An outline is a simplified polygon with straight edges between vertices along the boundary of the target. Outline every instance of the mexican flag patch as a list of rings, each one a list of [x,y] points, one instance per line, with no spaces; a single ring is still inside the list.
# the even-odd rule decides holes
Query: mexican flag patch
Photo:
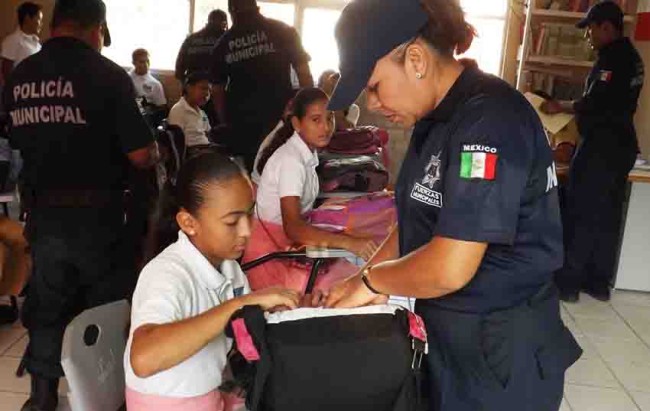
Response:
[[[612,77],[612,71],[602,70],[599,72],[600,81],[607,82],[611,81]]]
[[[464,179],[496,180],[496,169],[498,157],[498,150],[492,147],[475,144],[464,144],[461,153],[460,177]]]

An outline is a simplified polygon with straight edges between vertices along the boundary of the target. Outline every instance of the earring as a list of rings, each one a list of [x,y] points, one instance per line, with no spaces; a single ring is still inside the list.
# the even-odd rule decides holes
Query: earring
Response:
[[[417,74],[416,72],[416,77],[417,79],[421,79],[423,78],[423,74],[418,72]]]

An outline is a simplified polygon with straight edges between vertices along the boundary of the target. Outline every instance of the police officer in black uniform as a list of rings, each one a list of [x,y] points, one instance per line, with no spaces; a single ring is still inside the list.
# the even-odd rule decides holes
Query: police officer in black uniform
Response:
[[[333,111],[350,105],[365,86],[370,109],[386,116],[391,121],[415,129],[396,186],[398,227],[359,274],[330,289],[327,307],[353,307],[386,300],[385,294],[417,297],[416,312],[423,317],[429,337],[427,397],[431,411],[558,411],[562,398],[565,370],[580,356],[580,348],[560,318],[558,294],[551,275],[562,263],[562,238],[556,176],[551,149],[535,111],[520,94],[503,81],[480,71],[475,64],[464,64],[453,57],[469,49],[474,34],[457,2],[445,0],[354,0],[343,12],[336,31],[340,52],[342,77],[329,104]]]
[[[110,43],[106,22],[106,8],[102,0],[57,0],[53,11],[52,36],[40,52],[24,61],[15,70],[4,92],[4,99],[10,118],[10,142],[24,157],[22,200],[27,202],[28,212],[26,235],[31,247],[34,268],[24,306],[23,321],[29,333],[29,345],[26,356],[26,366],[32,378],[32,393],[23,410],[56,410],[58,379],[63,375],[60,360],[63,333],[70,320],[84,309],[123,298],[128,294],[125,269],[129,268],[122,256],[124,217],[124,192],[128,167],[149,168],[156,158],[153,137],[137,108],[133,84],[124,70],[99,54],[102,46]]]
[[[563,301],[578,302],[579,292],[583,290],[599,300],[610,300],[610,286],[614,276],[620,236],[620,229],[627,177],[634,164],[638,151],[638,145],[634,122],[637,103],[644,81],[644,65],[637,51],[629,39],[623,35],[624,14],[615,2],[605,1],[592,7],[585,18],[576,26],[587,29],[587,34],[593,48],[598,51],[598,59],[587,80],[584,95],[580,100],[573,102],[548,102],[541,108],[549,113],[567,112],[575,113],[582,141],[573,160],[570,172],[565,213],[565,243],[566,251],[564,267],[555,275]]]
[[[213,98],[222,124],[227,124],[232,132],[222,141],[218,141],[230,149],[233,154],[243,157],[250,173],[259,147],[264,137],[277,125],[288,102],[293,96],[290,74],[292,68],[296,71],[301,87],[313,87],[313,81],[308,64],[310,58],[303,48],[299,36],[295,29],[281,22],[266,18],[260,14],[256,0],[229,0],[229,10],[233,19],[233,26],[220,40],[213,53],[212,79],[213,83]]]
[[[211,65],[211,55],[214,48],[220,38],[228,29],[228,22],[226,13],[222,10],[217,9],[209,13],[207,25],[201,30],[187,37],[182,45],[176,60],[175,76],[182,84],[190,73],[197,72],[209,72]],[[202,108],[207,114],[213,128],[219,124],[219,119],[216,113],[214,102],[211,98]]]

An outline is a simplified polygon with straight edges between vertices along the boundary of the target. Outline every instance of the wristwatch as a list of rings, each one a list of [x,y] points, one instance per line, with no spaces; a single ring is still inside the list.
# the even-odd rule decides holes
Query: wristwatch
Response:
[[[372,266],[368,266],[362,271],[362,275],[361,278],[364,284],[369,290],[375,294],[380,295],[384,295],[384,293],[382,293],[374,288],[371,284],[368,277],[372,268]]]

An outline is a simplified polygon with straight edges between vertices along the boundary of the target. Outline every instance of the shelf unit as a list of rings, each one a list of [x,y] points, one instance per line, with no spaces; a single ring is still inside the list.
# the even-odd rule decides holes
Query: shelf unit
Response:
[[[562,19],[573,20],[579,20],[585,17],[585,13],[579,12],[574,12],[558,10],[552,10],[536,8],[533,8],[532,13],[535,16],[550,18]],[[635,17],[630,15],[626,15],[624,19],[625,23],[632,23],[635,21]]]
[[[553,10],[541,8],[538,0],[528,0],[525,6],[526,16],[523,34],[523,39],[520,52],[518,59],[519,64],[517,74],[517,87],[520,91],[524,91],[525,83],[524,72],[543,72],[551,67],[559,71],[564,70],[571,69],[576,72],[580,73],[584,72],[583,77],[586,77],[588,69],[593,67],[594,62],[576,58],[574,59],[562,56],[555,56],[537,55],[533,54],[531,49],[533,41],[533,31],[534,25],[540,22],[549,22],[575,23],[587,15],[583,12],[575,12],[559,10]],[[632,31],[636,22],[636,16],[629,14],[625,16],[626,31]],[[636,9],[636,7],[629,7],[628,10]],[[636,4],[629,4],[629,6],[636,6]],[[631,3],[635,3],[635,1],[631,0]]]

